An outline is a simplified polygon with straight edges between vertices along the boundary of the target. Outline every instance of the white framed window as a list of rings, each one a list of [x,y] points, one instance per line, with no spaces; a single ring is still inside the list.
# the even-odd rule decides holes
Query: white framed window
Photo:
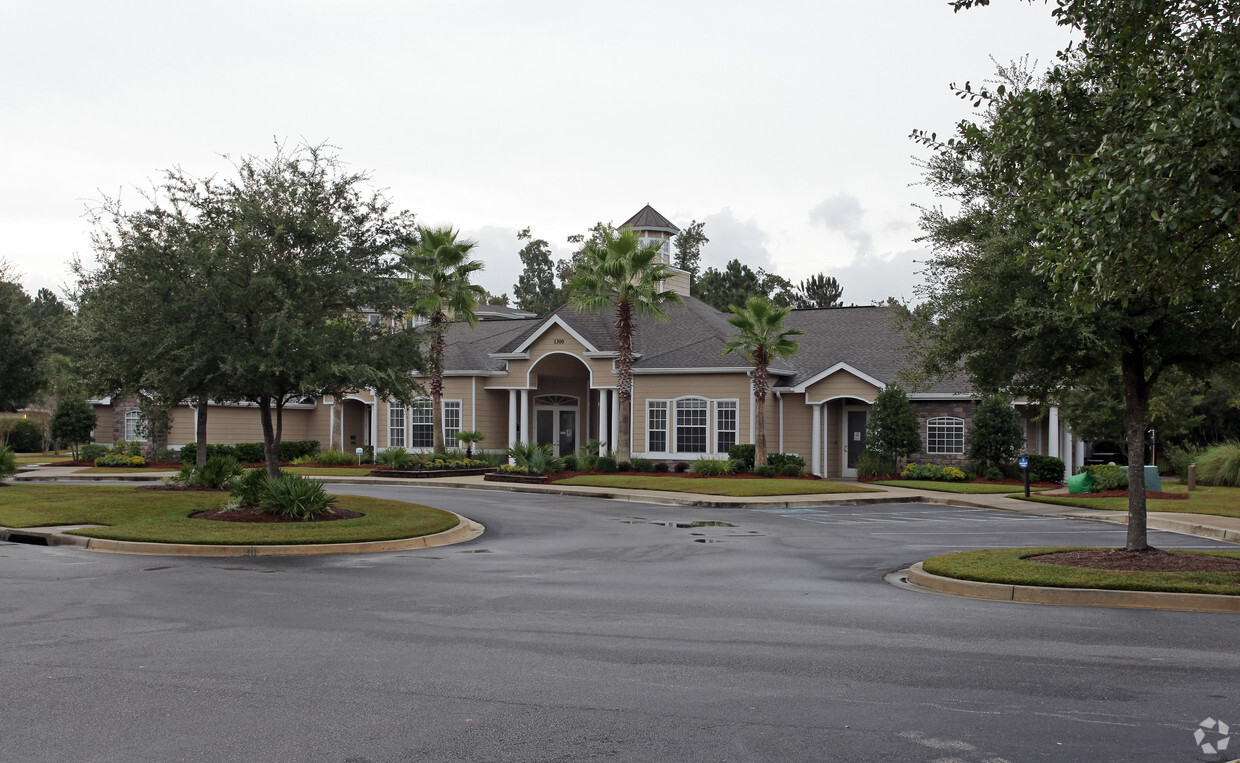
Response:
[[[675,419],[676,423],[674,449],[676,453],[706,453],[708,446],[708,400],[701,398],[687,398],[676,401],[675,407]]]
[[[930,419],[927,423],[927,434],[926,441],[928,454],[953,455],[962,455],[964,451],[964,423],[963,419],[952,417],[937,417]]]
[[[737,443],[738,401],[716,401],[716,452],[726,454],[731,447]]]
[[[389,447],[404,447],[406,444],[406,409],[403,403],[397,402],[391,402],[388,409],[389,415]]]
[[[124,440],[127,442],[145,442],[144,438],[139,434],[139,425],[141,414],[137,410],[132,410],[125,413],[124,428]]]
[[[668,452],[667,429],[667,417],[668,405],[667,401],[647,401],[647,451],[661,453]]]
[[[381,315],[376,313],[368,314],[368,322],[369,326],[374,327],[379,327],[381,324]]]
[[[433,448],[433,421],[431,401],[425,398],[415,400],[409,408],[408,413],[409,446],[416,448]]]
[[[461,428],[462,404],[461,400],[442,400],[443,410],[443,419],[445,446],[449,448],[458,447],[456,436]]]

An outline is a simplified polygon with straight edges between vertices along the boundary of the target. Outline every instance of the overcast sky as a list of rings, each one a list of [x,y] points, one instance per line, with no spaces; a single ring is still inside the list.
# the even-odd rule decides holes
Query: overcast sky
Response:
[[[924,152],[907,138],[915,127],[946,133],[971,110],[949,92],[949,82],[980,81],[1024,53],[1045,66],[1068,39],[1043,4],[999,0],[991,7],[954,14],[945,0],[817,0],[813,2],[433,2],[223,1],[196,3],[110,1],[0,4],[0,257],[16,265],[28,290],[63,287],[72,256],[91,257],[86,207],[106,193],[138,204],[136,189],[174,165],[201,176],[229,171],[224,155],[270,155],[273,139],[332,143],[353,169],[368,170],[397,206],[414,211],[423,224],[451,224],[479,242],[483,286],[509,294],[520,269],[516,231],[527,226],[566,255],[566,237],[602,220],[620,224],[648,202],[682,228],[694,219],[707,222],[704,266],[721,266],[733,257],[798,280],[821,271],[840,279],[846,302],[864,304],[890,296],[911,300],[920,258],[915,204],[934,203],[912,160]]]

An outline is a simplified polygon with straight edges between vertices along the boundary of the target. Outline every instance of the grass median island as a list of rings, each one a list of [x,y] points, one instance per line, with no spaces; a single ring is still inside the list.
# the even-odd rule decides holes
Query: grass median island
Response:
[[[1235,595],[1240,595],[1240,572],[1140,572],[1103,570],[1032,561],[1028,557],[1061,551],[1078,550],[1079,547],[1035,547],[965,551],[932,557],[922,562],[925,572],[945,577],[993,583],[1051,587]],[[1240,560],[1240,551],[1219,551],[1207,555]]]
[[[1163,486],[1166,493],[1187,493],[1189,499],[1158,499],[1152,498],[1147,500],[1147,511],[1185,513],[1240,518],[1240,488],[1200,486],[1192,492],[1188,491],[1186,486],[1178,484],[1168,484]],[[1124,497],[1102,498],[1090,498],[1088,494],[1062,496],[1031,496],[1027,500],[1082,508],[1124,512],[1128,511],[1128,499]]]
[[[871,484],[920,490],[927,490],[960,494],[1011,494],[1016,491],[1023,491],[1023,486],[1017,486],[1010,484],[994,484],[924,480],[877,480],[866,484]],[[1048,487],[1031,487],[1032,491],[1048,490]]]
[[[751,478],[743,479],[635,475],[631,474],[609,475],[581,475],[557,481],[553,484],[695,493],[736,497],[873,492],[881,492],[854,484],[843,484],[820,480],[794,479],[773,479]]]
[[[338,496],[338,506],[363,513],[363,517],[336,521],[259,524],[190,519],[190,513],[218,507],[228,498],[225,492],[165,491],[115,486],[76,486],[20,484],[0,488],[0,526],[17,528],[54,525],[99,524],[107,526],[85,529],[72,533],[88,537],[137,541],[237,545],[309,544],[391,540],[429,535],[453,528],[460,520],[450,512],[410,503],[347,495]]]
[[[364,464],[361,468],[355,467],[282,466],[281,471],[285,473],[299,474],[305,476],[368,476],[370,471],[375,468],[373,464]],[[82,467],[73,474],[134,474],[176,472],[175,468],[169,467],[152,466],[148,467]]]

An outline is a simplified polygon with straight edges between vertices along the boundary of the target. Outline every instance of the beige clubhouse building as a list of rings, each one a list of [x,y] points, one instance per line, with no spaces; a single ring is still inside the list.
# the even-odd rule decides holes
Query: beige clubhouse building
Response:
[[[486,437],[480,448],[498,450],[518,441],[550,444],[559,456],[577,452],[593,439],[614,447],[618,440],[617,343],[611,316],[582,313],[567,305],[542,318],[513,308],[482,306],[477,328],[455,323],[448,329],[444,402],[445,441],[452,444],[458,430],[481,430]],[[867,306],[793,310],[786,324],[803,332],[798,355],[772,364],[766,412],[767,449],[804,456],[809,471],[824,477],[855,477],[856,456],[864,449],[867,414],[880,389],[894,383],[907,360],[903,339],[893,326],[890,307]],[[672,462],[726,457],[730,445],[756,441],[751,367],[741,356],[721,351],[733,329],[722,313],[689,295],[689,274],[677,270],[661,287],[681,294],[684,305],[671,308],[667,323],[641,317],[637,325],[630,441],[633,457]],[[342,443],[347,451],[363,446],[429,450],[433,439],[429,399],[405,406],[361,390],[339,398],[314,398],[288,404],[284,413],[283,439]],[[960,381],[909,394],[918,413],[924,452],[912,458],[947,464],[965,461],[964,444],[976,398]],[[1029,452],[1061,457],[1070,466],[1083,463],[1084,448],[1059,425],[1057,410],[1022,406]],[[208,420],[208,441],[222,443],[262,441],[256,407],[212,404]],[[109,421],[113,439],[134,439],[137,411],[128,401],[97,400],[100,424],[96,439],[106,443]],[[642,239],[660,244],[669,263],[671,238],[679,229],[648,205],[621,227],[633,227]],[[175,447],[194,441],[195,411],[186,405],[175,410],[169,445]]]

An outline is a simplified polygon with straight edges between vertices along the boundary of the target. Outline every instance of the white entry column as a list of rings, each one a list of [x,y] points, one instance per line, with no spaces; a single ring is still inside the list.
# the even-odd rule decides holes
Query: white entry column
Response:
[[[508,438],[507,446],[510,447],[517,443],[519,415],[518,400],[517,390],[513,389],[509,391],[508,432]]]
[[[522,389],[520,392],[520,429],[519,433],[520,441],[524,444],[529,444],[532,440],[530,432],[529,389]]]
[[[821,466],[823,462],[822,431],[822,404],[812,404],[811,470],[814,475],[823,476]]]
[[[598,438],[601,442],[598,455],[602,456],[606,454],[610,429],[609,417],[610,411],[609,390],[605,389],[599,389],[598,430]]]
[[[610,441],[613,448],[617,447],[619,440],[619,431],[620,409],[618,390],[612,390],[610,395],[611,405],[610,428]],[[633,423],[630,416],[630,426]],[[630,442],[630,451],[633,445]]]
[[[824,402],[821,406],[822,418],[822,431],[823,435],[822,446],[823,460],[822,458],[821,476],[826,480],[829,476],[829,466],[830,460],[829,443],[830,439],[829,416],[829,410],[828,403]]]
[[[1060,445],[1062,440],[1059,422],[1059,411],[1058,407],[1053,406],[1049,409],[1048,428],[1048,450],[1047,455],[1053,457],[1060,457]]]

